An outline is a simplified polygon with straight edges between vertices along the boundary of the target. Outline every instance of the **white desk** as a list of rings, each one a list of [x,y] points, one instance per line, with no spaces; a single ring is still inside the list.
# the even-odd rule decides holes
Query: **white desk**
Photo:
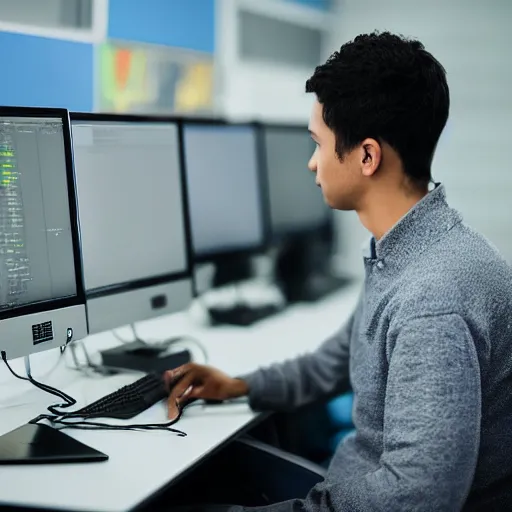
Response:
[[[68,434],[109,455],[111,459],[102,463],[43,466],[0,466],[0,505],[48,508],[54,510],[68,510],[118,512],[132,509],[159,491],[223,443],[233,438],[258,417],[245,404],[199,407],[189,407],[176,427],[188,434],[184,439],[168,432],[95,431],[65,430]],[[294,306],[283,313],[249,328],[226,327],[209,329],[198,327],[184,314],[147,322],[140,327],[140,335],[144,337],[164,338],[177,334],[190,334],[198,338],[209,352],[210,364],[234,375],[314,349],[346,319],[356,303],[360,286],[353,286],[319,303]],[[0,434],[7,432],[40,414],[53,401],[50,396],[2,372],[0,378],[2,393],[0,401]],[[44,380],[68,392],[82,404],[90,402],[115,390],[139,376],[88,377],[61,365]],[[162,402],[137,417],[137,422],[165,422],[167,409]],[[91,352],[118,344],[110,332],[87,339],[87,347]],[[35,378],[41,375],[38,366],[46,371],[57,360],[54,352],[38,355],[32,362]]]

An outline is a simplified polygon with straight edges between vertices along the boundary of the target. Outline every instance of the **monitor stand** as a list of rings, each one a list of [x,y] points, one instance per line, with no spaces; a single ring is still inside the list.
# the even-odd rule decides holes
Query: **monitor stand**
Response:
[[[96,462],[108,460],[109,456],[82,443],[62,432],[47,425],[28,423],[17,428],[12,431],[0,436],[0,465],[41,464]]]
[[[252,305],[239,298],[233,305],[227,307],[223,306],[209,306],[208,309],[211,325],[226,325],[249,326],[276,313],[281,309],[275,304]],[[253,274],[250,256],[238,255],[224,257],[216,261],[216,268],[213,280],[213,287],[218,288],[238,283],[250,279]]]
[[[276,279],[288,303],[311,302],[319,300],[347,285],[350,281],[349,279],[333,275],[330,271],[331,261],[331,253],[324,241],[313,234],[305,235],[296,236],[285,241],[278,254],[276,266]]]
[[[219,288],[249,279],[252,277],[252,266],[250,257],[243,255],[235,255],[231,256],[225,256],[219,259],[215,263],[215,273],[213,279],[213,288]]]

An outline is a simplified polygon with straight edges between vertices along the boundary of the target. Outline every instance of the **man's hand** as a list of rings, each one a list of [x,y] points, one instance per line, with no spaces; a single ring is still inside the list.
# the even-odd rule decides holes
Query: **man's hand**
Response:
[[[169,419],[176,418],[179,412],[179,408],[182,403],[192,399],[223,400],[241,397],[248,394],[249,390],[246,382],[242,380],[233,378],[214,368],[193,363],[189,363],[174,370],[167,371],[164,376],[167,387],[171,392],[168,401]]]

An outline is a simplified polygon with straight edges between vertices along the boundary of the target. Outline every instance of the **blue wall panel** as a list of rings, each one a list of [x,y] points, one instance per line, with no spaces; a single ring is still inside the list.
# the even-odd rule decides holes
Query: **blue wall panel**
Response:
[[[214,49],[214,26],[215,22],[214,9],[214,0],[109,0],[109,21],[108,34],[109,38],[157,44],[187,48],[213,53]]]
[[[28,106],[62,107],[72,110],[92,111],[93,105],[93,45],[26,35],[0,32],[0,48],[4,48],[4,67],[1,72],[0,89],[0,104],[5,105]]]

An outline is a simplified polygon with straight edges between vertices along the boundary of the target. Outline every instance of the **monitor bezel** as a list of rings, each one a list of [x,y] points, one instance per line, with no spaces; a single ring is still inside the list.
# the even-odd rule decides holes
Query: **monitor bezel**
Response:
[[[7,319],[66,308],[72,306],[85,305],[85,294],[81,253],[81,244],[79,227],[77,198],[72,145],[71,125],[68,110],[61,108],[27,107],[0,106],[0,117],[57,118],[62,120],[62,127],[68,198],[71,234],[75,272],[75,281],[76,293],[72,296],[55,299],[49,299],[5,309],[0,311],[0,321]]]
[[[265,189],[266,185],[266,181],[262,164],[262,140],[260,132],[258,128],[258,123],[254,121],[243,121],[229,120],[224,118],[192,117],[182,117],[180,118],[181,132],[181,139],[183,154],[183,163],[185,170],[185,175],[187,175],[187,166],[185,156],[185,141],[184,130],[186,125],[226,126],[241,127],[248,127],[254,130],[256,147],[255,148],[256,164],[260,212],[260,217],[262,228],[262,237],[260,242],[250,247],[226,250],[210,251],[199,254],[196,254],[192,245],[192,251],[194,262],[198,264],[205,263],[210,263],[217,264],[228,259],[249,257],[263,254],[268,250],[270,241],[270,234],[268,194]]]
[[[186,279],[191,279],[193,283],[193,268],[191,227],[188,204],[188,194],[182,148],[180,118],[175,116],[146,115],[117,113],[100,113],[70,112],[71,126],[74,121],[116,123],[139,123],[143,124],[152,123],[171,124],[176,126],[178,139],[178,162],[180,175],[183,216],[185,226],[185,256],[186,270],[168,273],[100,287],[84,291],[87,300],[136,290]],[[192,293],[196,295],[195,285]]]
[[[267,208],[269,237],[272,244],[278,244],[285,240],[303,237],[315,234],[329,223],[333,214],[332,208],[327,205],[325,218],[321,222],[314,226],[302,227],[295,229],[274,231],[272,224],[272,211],[270,197],[270,182],[266,151],[265,132],[267,128],[284,131],[298,131],[308,133],[308,127],[307,123],[302,123],[267,121],[257,121],[256,123],[260,132],[261,144],[261,153],[260,157],[262,170],[264,177]]]

